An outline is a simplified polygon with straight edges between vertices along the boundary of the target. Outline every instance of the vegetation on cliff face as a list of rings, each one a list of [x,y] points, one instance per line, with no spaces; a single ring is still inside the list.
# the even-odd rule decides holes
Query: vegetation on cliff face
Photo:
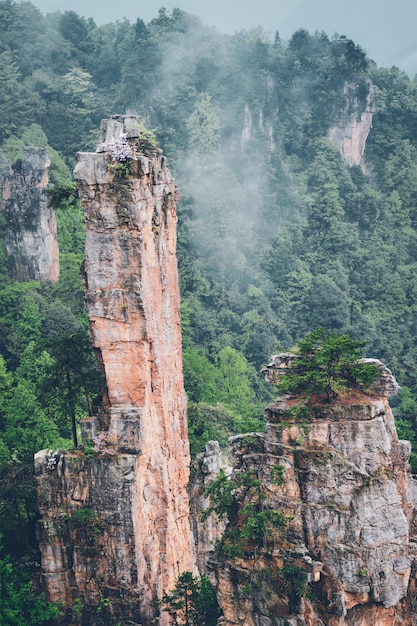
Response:
[[[342,37],[298,30],[289,41],[271,40],[260,28],[223,36],[180,9],[162,10],[150,23],[121,21],[101,26],[70,11],[43,16],[31,3],[0,0],[0,147],[18,168],[22,145],[45,145],[52,156],[51,182],[69,190],[75,151],[95,148],[100,119],[133,108],[156,133],[180,189],[178,252],[181,284],[185,382],[189,398],[192,453],[199,452],[207,439],[218,437],[224,444],[231,433],[263,428],[259,418],[271,392],[256,373],[271,353],[290,347],[319,324],[329,333],[346,333],[368,345],[368,355],[383,359],[394,372],[403,388],[395,407],[401,436],[409,437],[417,451],[417,366],[416,362],[417,262],[417,83],[395,68],[378,70],[356,43]],[[32,540],[32,523],[36,513],[30,468],[32,455],[39,448],[70,445],[71,427],[94,404],[99,386],[92,357],[84,348],[87,336],[79,267],[83,257],[84,229],[82,212],[70,193],[56,198],[61,269],[61,280],[51,288],[34,283],[12,283],[4,268],[0,275],[0,526],[7,549],[15,553]],[[345,165],[337,149],[327,140],[328,130],[353,103],[365,106],[371,80],[375,88],[374,119],[365,154],[365,170]],[[350,85],[347,103],[344,86]]]
[[[199,577],[193,576],[191,572],[183,572],[179,577],[175,587],[170,593],[165,596],[163,604],[163,610],[169,612],[173,620],[172,624],[183,624],[186,626],[216,626],[221,613],[212,585],[206,575]]]
[[[216,545],[215,553],[219,560],[234,559],[238,557],[243,557],[245,553],[256,552],[257,548],[272,546],[277,538],[283,531],[291,520],[282,511],[265,508],[264,503],[266,497],[261,488],[261,483],[254,470],[248,470],[229,478],[222,470],[206,491],[206,495],[210,497],[210,506],[204,513],[204,518],[208,517],[211,513],[215,513],[219,519],[226,519],[227,523],[225,533]],[[281,485],[283,481],[284,466],[274,465],[271,471],[272,483]]]

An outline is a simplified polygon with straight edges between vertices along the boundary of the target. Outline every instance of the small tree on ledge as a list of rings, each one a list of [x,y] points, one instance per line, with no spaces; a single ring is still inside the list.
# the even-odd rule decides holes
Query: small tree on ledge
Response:
[[[289,393],[305,395],[320,394],[325,393],[329,403],[333,402],[339,397],[356,390],[367,393],[379,375],[378,367],[373,364],[359,362],[366,342],[354,340],[348,334],[338,335],[320,327],[310,333],[297,344],[297,352],[289,367],[279,378],[277,386],[281,393]]]

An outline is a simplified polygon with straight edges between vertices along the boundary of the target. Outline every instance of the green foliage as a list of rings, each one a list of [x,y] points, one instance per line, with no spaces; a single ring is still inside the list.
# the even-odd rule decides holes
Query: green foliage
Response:
[[[281,575],[289,592],[299,598],[306,597],[310,597],[311,595],[307,580],[307,573],[305,569],[296,563],[285,563],[281,570]]]
[[[339,395],[343,395],[356,390],[366,392],[377,378],[379,373],[376,365],[359,362],[365,343],[353,339],[346,334],[340,335],[324,331],[322,328],[318,328],[305,337],[305,339],[298,342],[298,353],[284,375],[281,376],[277,385],[280,392],[284,393],[307,394],[326,394],[328,402],[335,401]]]
[[[97,369],[94,363],[91,377],[79,384],[81,376],[74,375],[74,367],[80,367],[85,371],[87,361],[93,367],[86,329],[82,324],[81,345],[86,345],[84,356],[72,364],[72,369],[65,369],[74,380],[72,394],[68,394],[68,386],[61,391],[63,380],[59,373],[62,368],[61,350],[68,348],[61,336],[80,331],[79,317],[83,303],[83,298],[78,262],[73,278],[63,267],[61,280],[53,286],[42,286],[36,281],[9,284],[5,280],[0,286],[0,324],[2,329],[0,372],[0,529],[5,535],[5,545],[11,553],[21,555],[34,540],[34,524],[37,516],[36,501],[36,487],[33,475],[33,454],[42,448],[66,449],[70,446],[72,406],[76,419],[87,414],[89,409],[86,394],[91,399],[96,395],[98,387],[93,391],[89,381],[97,380]],[[70,255],[83,237],[84,227],[82,222],[80,235],[68,236],[62,247]],[[67,223],[75,226],[72,217]],[[77,289],[81,296],[77,301]]]
[[[140,142],[144,142],[153,146],[157,146],[156,129],[147,129],[145,125],[142,121],[134,124],[134,128],[138,133]]]
[[[20,130],[19,136],[12,135],[5,140],[1,146],[2,150],[11,161],[13,166],[17,165],[22,156],[24,146],[44,146],[51,157],[50,175],[51,181],[59,187],[67,188],[71,187],[70,181],[71,177],[70,171],[58,151],[49,145],[48,139],[41,126],[34,123]],[[51,191],[47,189],[46,193],[49,195]],[[55,193],[52,191],[52,198]]]
[[[303,404],[300,404],[293,406],[286,411],[284,415],[288,420],[298,422],[302,422],[309,419],[310,415],[310,411],[308,407]]]
[[[128,176],[130,171],[129,169],[129,165],[125,163],[115,163],[110,165],[110,170],[114,173],[115,177],[119,179],[123,179],[127,177]]]
[[[111,608],[112,604],[111,599],[100,594],[100,600],[98,605],[95,611],[99,614],[103,612],[106,612],[107,609]]]
[[[96,360],[92,352],[86,328],[77,322],[73,328],[67,328],[66,332],[51,333],[46,342],[49,352],[53,358],[51,365],[46,375],[44,383],[44,390],[45,396],[55,398],[59,389],[58,401],[61,405],[62,412],[68,416],[74,447],[78,446],[77,425],[78,419],[87,411],[92,412],[92,405],[98,393],[100,383]]]
[[[76,185],[72,183],[64,183],[66,184],[56,185],[45,190],[46,195],[48,196],[49,204],[51,206],[55,209],[59,209],[63,203],[68,203],[74,205],[78,199],[78,193]]]
[[[0,623],[4,626],[25,626],[29,624],[36,624],[40,626],[48,623],[62,614],[59,606],[46,601],[43,594],[36,595],[33,589],[30,571],[25,571],[24,567],[12,563],[10,556],[4,555],[1,544],[1,533],[0,536]]]
[[[1,527],[23,538],[34,515],[34,489],[27,463],[34,447],[59,446],[95,401],[99,384],[88,344],[79,271],[84,252],[85,227],[82,211],[74,196],[70,173],[76,151],[95,149],[100,120],[119,110],[138,110],[151,128],[158,127],[158,140],[169,158],[182,199],[179,206],[178,252],[182,298],[185,384],[189,400],[190,434],[193,455],[200,451],[208,439],[219,438],[223,445],[230,434],[263,428],[259,418],[271,395],[256,373],[272,352],[289,348],[319,325],[327,332],[366,341],[369,353],[388,362],[404,390],[394,408],[400,434],[413,442],[413,469],[417,468],[415,404],[417,395],[415,316],[417,308],[417,214],[416,209],[417,85],[397,69],[375,68],[358,45],[345,37],[298,30],[287,43],[258,29],[223,36],[183,11],[162,9],[151,23],[122,21],[99,26],[72,11],[45,17],[29,2],[0,1],[0,146],[18,167],[23,145],[43,145],[51,156],[52,201],[57,214],[61,277],[56,286],[10,283],[3,224],[0,218],[0,355],[0,462],[9,490],[0,492]],[[373,124],[366,146],[366,162],[371,178],[358,167],[347,167],[327,136],[350,113],[360,119],[372,80],[375,94]],[[366,388],[371,378],[358,363],[347,369],[341,360],[332,363],[329,345],[319,356],[318,371],[304,354],[306,374],[300,384],[334,397],[353,387]],[[154,144],[154,132],[144,129],[142,140]],[[288,417],[302,423],[302,414]]]
[[[226,347],[221,350],[214,363],[204,355],[202,351],[190,346],[183,350],[183,365],[185,386],[189,399],[188,414],[191,451],[193,456],[204,449],[205,444],[211,439],[217,439],[223,447],[227,444],[228,437],[240,432],[262,430],[264,426],[258,416],[262,414],[263,404],[257,399],[256,374],[242,354],[230,347]]]
[[[417,426],[416,422],[417,410],[417,406],[416,401],[412,392],[408,387],[403,386],[399,394],[395,400],[393,411],[395,419],[395,423],[399,438],[410,441],[411,443],[412,451],[409,459],[411,470],[415,475],[417,472]]]
[[[81,523],[81,524],[86,523],[90,524],[95,521],[98,517],[96,512],[92,509],[88,507],[83,507],[78,509],[77,509],[72,513],[70,518],[72,522],[76,524]]]
[[[236,502],[233,496],[236,485],[225,473],[222,469],[214,481],[210,484],[205,493],[206,496],[210,497],[210,506],[204,513],[204,520],[213,512],[221,519],[225,514],[229,519],[233,519],[236,513]]]
[[[285,467],[281,465],[277,464],[276,464],[271,467],[270,475],[271,479],[272,482],[278,486],[282,486],[284,483],[285,477],[284,479],[285,473]]]
[[[217,542],[215,551],[217,558],[222,559],[226,558],[232,560],[237,557],[242,556],[247,552],[251,552],[257,547],[273,542],[282,530],[286,528],[291,519],[282,512],[266,508],[264,504],[265,497],[260,480],[253,470],[236,473],[231,477],[226,475],[222,469],[219,475],[206,490],[205,495],[210,498],[210,505],[204,512],[203,519],[214,513],[220,518],[224,518],[227,524],[226,530],[221,539]],[[284,468],[280,466],[274,466],[271,471],[271,477],[273,482],[278,485],[282,485]]]
[[[72,613],[75,619],[77,619],[81,623],[84,607],[80,599],[78,598],[77,597],[74,601],[72,608]]]
[[[193,111],[186,123],[186,126],[190,136],[190,148],[194,151],[202,158],[206,158],[214,152],[217,148],[219,143],[221,128],[218,113],[211,103],[211,96],[207,93],[201,93],[197,101]]]
[[[162,605],[163,611],[169,612],[173,619],[173,624],[184,624],[187,626],[215,626],[221,613],[214,591],[208,577],[204,575],[199,578],[192,575],[192,572],[183,572],[180,576],[173,591],[169,594],[165,594]]]
[[[217,440],[222,447],[226,447],[229,437],[236,433],[237,429],[236,422],[236,416],[232,411],[221,404],[212,405],[203,402],[195,403],[189,401],[187,411],[189,440],[192,458],[203,451],[207,442],[211,440]]]
[[[93,441],[89,439],[86,443],[84,447],[84,452],[86,457],[88,458],[92,458],[94,455],[94,443]]]
[[[257,511],[255,505],[249,504],[242,508],[241,517],[242,529],[240,535],[244,542],[249,544],[260,545],[265,542],[272,541],[275,536],[276,530],[283,528],[287,525],[288,520],[284,514],[280,511],[276,511],[268,509]]]
[[[12,450],[15,458],[22,463],[31,461],[34,453],[44,447],[53,447],[59,438],[59,434],[57,426],[48,416],[41,406],[34,392],[27,382],[19,382],[14,390],[13,396],[8,404],[5,419],[5,432],[4,439]]]

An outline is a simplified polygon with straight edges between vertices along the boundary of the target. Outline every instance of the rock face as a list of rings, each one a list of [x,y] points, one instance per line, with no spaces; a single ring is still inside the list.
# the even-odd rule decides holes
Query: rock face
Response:
[[[194,479],[191,484],[190,495],[191,516],[193,533],[196,547],[197,563],[200,573],[207,573],[207,564],[210,557],[210,553],[214,548],[217,541],[220,540],[222,535],[225,530],[225,523],[218,520],[217,516],[209,514],[205,520],[204,515],[210,505],[210,499],[205,493],[207,489],[219,475],[222,469],[229,475],[231,471],[230,467],[222,467],[221,454],[219,443],[216,441],[209,441],[206,445],[204,453],[198,456],[194,464]]]
[[[10,162],[0,153],[0,187],[1,191],[0,206],[4,213],[6,224],[6,244],[9,266],[13,277],[21,281],[36,279],[45,282],[56,282],[59,277],[59,257],[55,214],[48,204],[44,191],[49,182],[48,172],[51,160],[43,147],[24,147],[20,167],[12,171]]]
[[[262,626],[303,624],[310,626],[410,625],[415,623],[411,606],[414,601],[416,545],[414,539],[415,489],[408,465],[410,443],[398,440],[391,410],[385,396],[346,397],[336,404],[301,404],[299,399],[291,397],[273,403],[266,410],[266,432],[235,436],[231,439],[235,506],[231,512],[221,549],[212,554],[209,567],[224,616],[224,625]],[[281,368],[291,355],[286,354],[277,359],[277,367]],[[381,381],[380,390],[388,389]]]
[[[344,94],[347,104],[341,115],[337,124],[329,129],[328,137],[338,148],[345,163],[350,166],[360,166],[364,169],[363,161],[362,161],[366,145],[366,141],[372,126],[372,120],[374,108],[373,101],[373,92],[371,84],[366,85],[368,91],[363,104],[356,95],[358,86],[355,84],[345,84]]]
[[[195,560],[191,538],[187,489],[190,462],[186,417],[186,400],[183,384],[176,250],[176,189],[165,159],[158,149],[141,139],[139,119],[129,116],[116,116],[102,123],[102,141],[96,153],[77,154],[75,173],[87,226],[85,269],[86,304],[93,344],[103,376],[103,409],[96,420],[84,419],[82,425],[84,444],[89,437],[102,441],[102,453],[89,457],[82,451],[61,455],[52,471],[48,470],[44,454],[38,457],[41,522],[40,539],[46,583],[50,598],[71,605],[77,597],[85,604],[99,605],[101,597],[109,598],[108,611],[143,625],[168,623],[166,614],[159,615],[159,603],[164,593],[172,589],[181,571],[195,571]],[[93,520],[80,529],[79,518],[89,514]],[[87,538],[92,526],[97,528],[93,543]],[[124,160],[119,157],[122,153],[130,155]]]

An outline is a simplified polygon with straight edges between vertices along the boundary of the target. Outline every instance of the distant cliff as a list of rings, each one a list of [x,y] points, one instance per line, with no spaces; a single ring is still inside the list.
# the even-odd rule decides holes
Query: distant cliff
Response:
[[[361,83],[351,82],[345,84],[343,90],[343,97],[340,101],[340,111],[336,103],[333,115],[334,120],[327,133],[328,138],[338,149],[345,163],[349,166],[359,166],[366,172],[366,168],[363,160],[367,140],[372,127],[373,115],[375,109],[373,85],[369,79]],[[246,102],[242,118],[241,141],[242,145],[246,144],[259,133],[268,137],[269,148],[272,152],[276,150],[277,146],[274,134],[278,133],[270,119],[266,119],[262,107],[251,107]]]
[[[48,204],[44,191],[49,182],[48,174],[50,163],[49,155],[43,147],[25,147],[20,163],[12,170],[10,161],[0,154],[0,187],[1,191],[0,208],[4,213],[6,225],[5,237],[10,271],[14,278],[22,281],[35,279],[43,282],[56,282],[59,277],[59,257],[55,214]]]
[[[365,151],[367,139],[372,127],[372,121],[374,109],[374,97],[372,85],[369,81],[364,84],[366,93],[362,102],[357,95],[358,86],[354,83],[350,84],[346,84],[344,90],[345,106],[338,116],[337,122],[329,129],[328,136],[330,140],[337,146],[345,163],[350,166],[361,166],[364,170],[363,156]]]
[[[191,539],[187,490],[190,463],[186,416],[186,399],[183,387],[181,337],[176,252],[176,203],[178,195],[165,158],[155,146],[144,140],[139,120],[129,116],[115,116],[102,123],[102,141],[97,153],[78,153],[75,173],[87,226],[85,269],[86,308],[90,324],[92,342],[103,378],[103,406],[97,419],[85,419],[82,424],[84,449],[57,455],[50,465],[46,451],[37,455],[41,519],[39,531],[44,577],[49,599],[62,601],[67,608],[82,603],[85,623],[97,623],[99,612],[103,621],[124,618],[143,625],[168,624],[168,614],[159,615],[162,595],[173,587],[180,573],[196,569]]]

